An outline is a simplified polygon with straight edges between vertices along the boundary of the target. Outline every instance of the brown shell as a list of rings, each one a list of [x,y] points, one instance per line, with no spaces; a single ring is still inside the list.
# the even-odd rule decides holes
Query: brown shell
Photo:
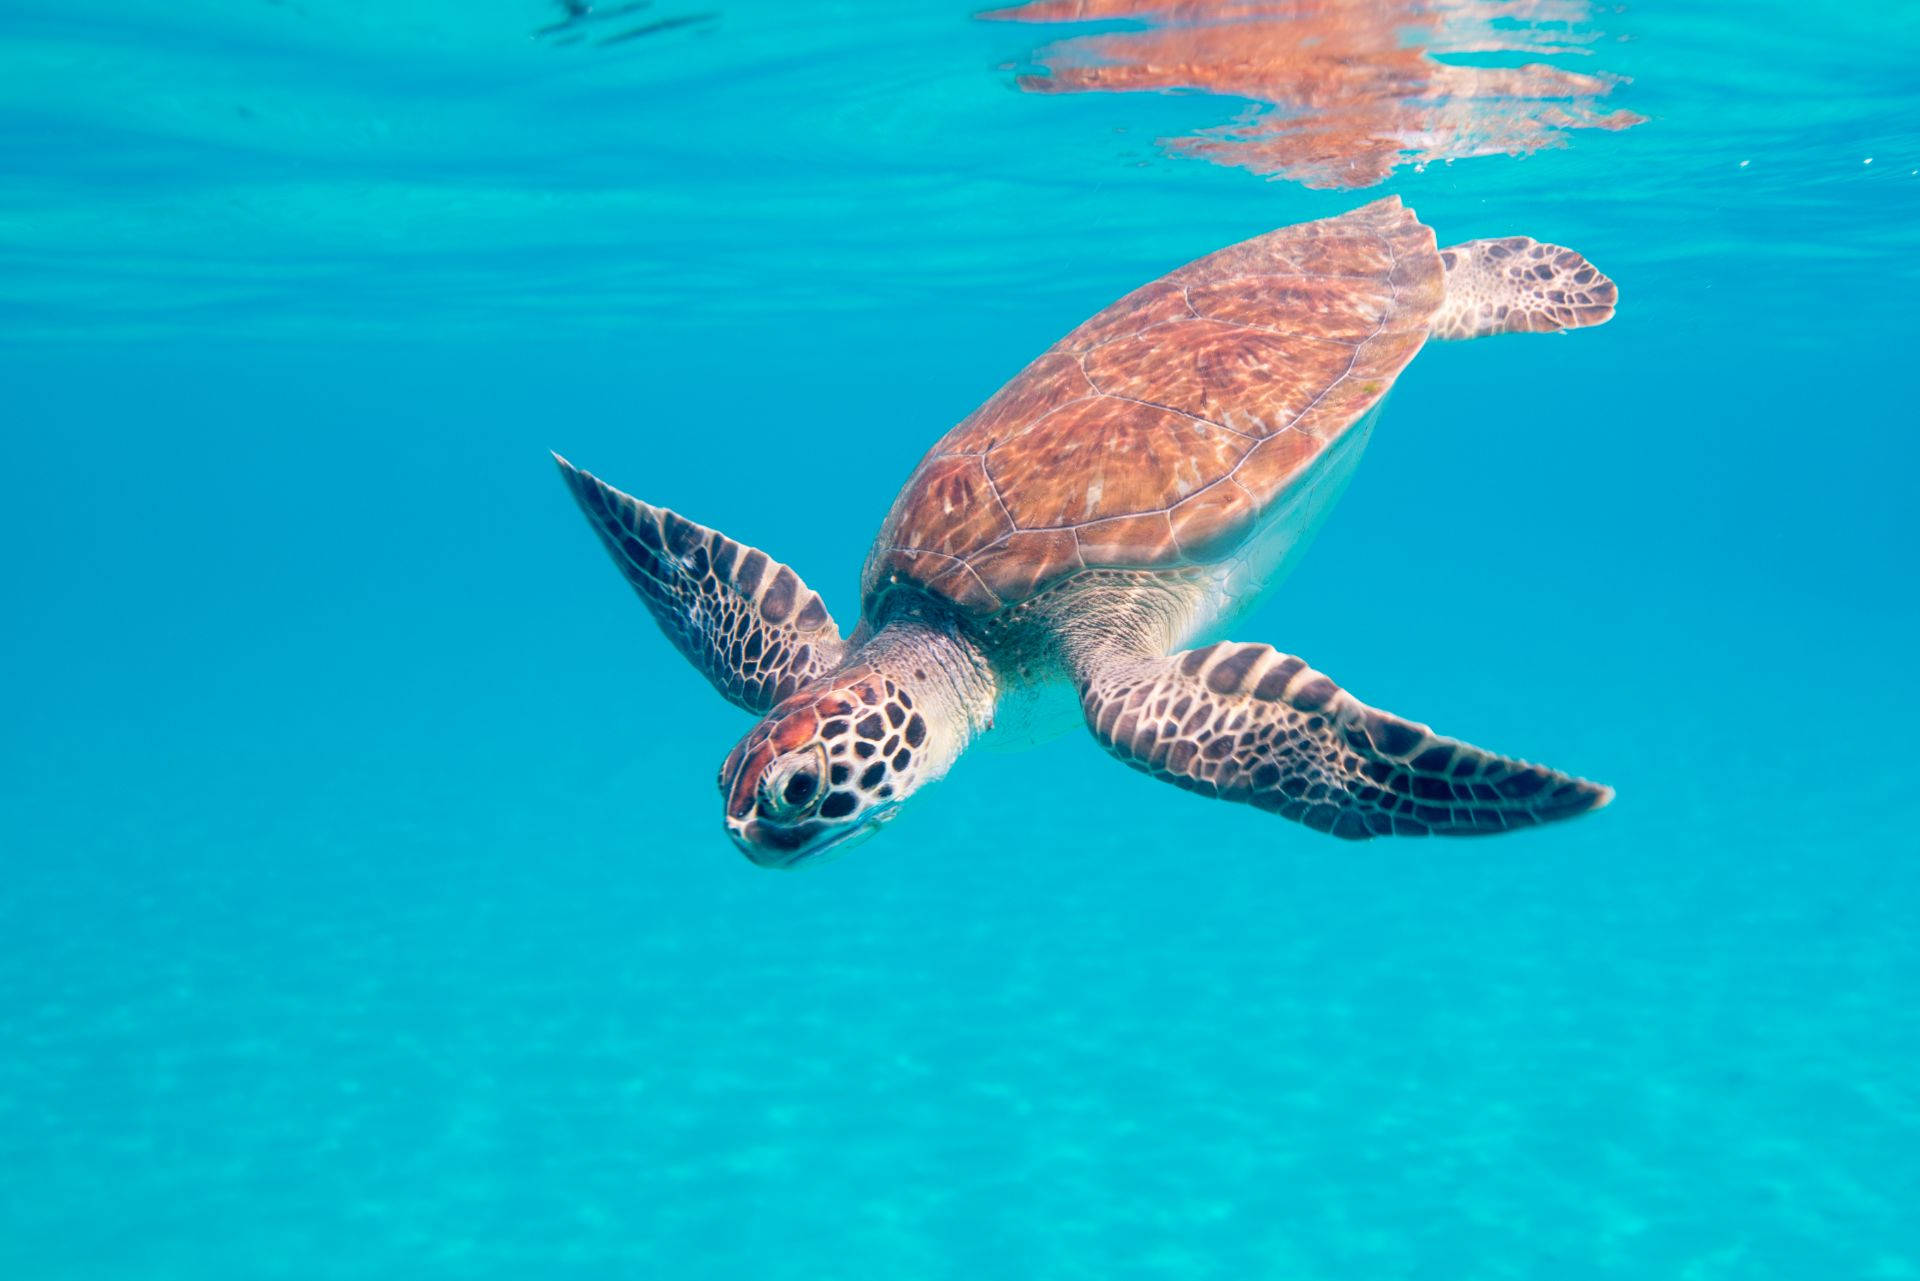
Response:
[[[869,557],[864,584],[868,600],[899,586],[919,587],[979,616],[1028,598],[1084,569],[1157,567],[1218,561],[1233,551],[1308,464],[1370,409],[1421,345],[1444,296],[1443,269],[1432,231],[1392,197],[1333,218],[1283,228],[1208,255],[1118,300],[1054,345],[930,449],[898,496]]]

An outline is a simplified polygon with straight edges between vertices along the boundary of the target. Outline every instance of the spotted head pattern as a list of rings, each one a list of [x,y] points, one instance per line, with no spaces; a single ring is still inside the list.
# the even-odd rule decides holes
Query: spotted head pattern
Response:
[[[860,668],[786,699],[736,745],[721,768],[718,784],[725,799],[725,824],[737,844],[756,862],[787,867],[875,829],[930,772],[929,723],[909,692],[873,668]]]

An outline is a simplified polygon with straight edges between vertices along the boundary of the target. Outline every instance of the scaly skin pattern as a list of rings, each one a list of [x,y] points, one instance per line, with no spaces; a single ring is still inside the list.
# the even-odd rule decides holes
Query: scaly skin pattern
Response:
[[[902,616],[869,638],[842,670],[780,702],[738,743],[720,769],[719,784],[725,803],[725,824],[737,844],[756,862],[781,867],[887,820],[908,793],[943,775],[976,734],[990,722],[998,689],[987,657],[948,622]]]
[[[673,643],[731,703],[761,713],[805,685],[837,669],[847,649],[823,601],[787,567],[708,528],[624,494],[556,456],[563,478],[615,563]]]
[[[806,692],[784,701],[734,748],[721,768],[720,779],[729,825],[737,825],[746,849],[798,850],[856,810],[880,807],[919,781],[915,755],[927,743],[928,725],[909,692],[874,668],[864,667],[839,674],[832,689]],[[816,746],[825,795],[798,822],[783,823],[759,812],[764,808],[782,809],[781,776],[768,769],[778,757]],[[790,808],[796,811],[815,799],[810,795]]]
[[[1342,838],[1361,839],[1385,835],[1455,835],[1503,832],[1575,815],[1608,803],[1612,790],[1546,768],[1498,756],[1361,703],[1298,658],[1261,644],[1223,642],[1171,656],[1141,658],[1115,654],[1091,666],[1079,687],[1088,725],[1107,750],[1132,767],[1191,791],[1256,806]]]
[[[1576,251],[1518,236],[1466,242],[1439,251],[1446,273],[1446,298],[1432,325],[1434,337],[1455,340],[1518,332],[1547,332],[1601,324],[1613,316],[1618,288]]]

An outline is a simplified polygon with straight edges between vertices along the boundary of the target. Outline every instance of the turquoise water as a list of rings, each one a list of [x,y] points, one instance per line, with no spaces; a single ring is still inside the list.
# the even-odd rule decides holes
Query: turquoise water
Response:
[[[1056,31],[970,20],[965,6],[715,0],[716,14],[611,45],[530,39],[548,5],[12,1],[0,15],[0,370],[6,462],[0,585],[0,1277],[67,1278],[1659,1278],[1821,1281],[1920,1277],[1920,859],[1915,840],[1914,293],[1920,286],[1920,26],[1911,5],[1645,4],[1597,15],[1593,64],[1629,78],[1607,101],[1648,121],[1535,154],[1406,167],[1368,191],[1315,190],[1165,153],[1154,141],[1218,125],[1243,105],[1198,94],[1021,94],[1012,77]],[[553,474],[548,448],[789,561],[850,620],[859,562],[895,488],[927,444],[1061,333],[1123,291],[1225,242],[1398,193],[1449,241],[1517,231],[1579,247],[1620,282],[1619,318],[1592,332],[1430,348],[1401,379],[1353,487],[1296,576],[1236,634],[1301,654],[1375,704],[1619,788],[1603,814],[1498,841],[1344,843],[1131,775],[1077,733],[1020,754],[974,752],[875,841],[817,871],[756,870],[720,833],[713,770],[748,722],[705,689],[614,576]]]

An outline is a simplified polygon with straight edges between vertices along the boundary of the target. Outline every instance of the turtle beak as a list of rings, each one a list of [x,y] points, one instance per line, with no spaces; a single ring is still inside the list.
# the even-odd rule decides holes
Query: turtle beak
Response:
[[[790,829],[752,817],[742,820],[729,816],[725,824],[729,836],[737,847],[757,866],[782,869],[794,866],[806,857],[808,843],[803,829],[814,825],[807,824],[801,829]]]
[[[833,860],[872,837],[891,814],[890,809],[871,815],[858,824],[840,829],[827,839],[802,852],[782,866],[792,868],[802,864],[817,865]]]
[[[728,834],[736,845],[757,866],[784,870],[828,861],[829,854],[836,857],[872,836],[893,814],[895,806],[887,805],[870,812],[862,821],[847,826],[813,820],[788,828],[754,817],[743,822],[730,817],[725,821]]]

